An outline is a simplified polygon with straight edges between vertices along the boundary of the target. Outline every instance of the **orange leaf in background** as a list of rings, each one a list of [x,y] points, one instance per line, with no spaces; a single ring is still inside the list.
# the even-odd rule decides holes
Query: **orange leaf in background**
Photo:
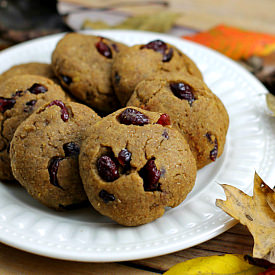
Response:
[[[235,60],[246,59],[253,55],[264,56],[269,54],[273,51],[275,51],[275,35],[271,35],[262,33],[247,31],[236,28],[223,25],[220,25],[206,32],[202,32],[191,36],[183,36],[183,38],[199,43],[216,50],[231,58]]]

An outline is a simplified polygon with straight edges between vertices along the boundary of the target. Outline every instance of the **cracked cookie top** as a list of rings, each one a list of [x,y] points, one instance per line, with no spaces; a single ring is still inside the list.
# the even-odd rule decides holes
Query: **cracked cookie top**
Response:
[[[180,204],[191,190],[194,184],[196,176],[196,164],[188,145],[182,135],[176,130],[170,127],[170,117],[166,114],[146,111],[138,108],[130,107],[121,109],[103,119],[95,125],[89,137],[84,142],[80,154],[80,172],[86,193],[90,201],[96,210],[123,225],[134,226],[150,222],[163,215],[166,206],[174,207]]]
[[[44,105],[34,113],[19,126],[15,133],[11,143],[10,152],[12,170],[15,177],[24,188],[35,198],[49,207],[57,209],[65,209],[81,203],[87,200],[80,178],[78,168],[78,157],[82,142],[87,137],[92,126],[100,119],[93,110],[86,106],[81,104],[64,102],[60,100],[55,100]]]

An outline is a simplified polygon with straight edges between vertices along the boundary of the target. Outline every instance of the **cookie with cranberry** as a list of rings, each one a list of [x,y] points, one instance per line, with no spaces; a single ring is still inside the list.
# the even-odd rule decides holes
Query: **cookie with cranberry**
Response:
[[[207,86],[204,82],[197,78],[188,75],[184,76],[171,75],[170,80],[145,80],[138,84],[134,92],[127,105],[140,107],[152,111],[156,111],[168,113],[171,118],[173,126],[182,133],[188,142],[196,160],[198,169],[216,160],[223,153],[229,122],[229,118],[226,110],[223,104],[220,100]]]
[[[23,75],[11,77],[0,83],[0,123],[1,127],[0,136],[0,180],[12,180],[13,176],[11,172],[9,154],[10,142],[16,129],[20,124],[23,121],[34,111],[42,105],[49,101],[56,99],[65,100],[66,96],[63,90],[51,80],[42,76],[32,75]]]
[[[4,81],[6,79],[17,75],[30,74],[43,76],[51,79],[55,82],[59,80],[56,78],[51,65],[49,64],[34,62],[30,63],[27,63],[16,65],[4,72],[0,75],[0,82]]]
[[[104,118],[93,127],[93,131],[83,144],[81,149],[79,161],[80,167],[80,173],[86,193],[91,203],[100,213],[109,217],[120,224],[128,226],[135,226],[151,222],[164,214],[166,206],[175,207],[183,201],[191,190],[194,184],[196,176],[196,163],[187,143],[181,134],[170,126],[170,120],[169,115],[147,111],[134,107],[130,107],[119,110]]]
[[[69,33],[62,38],[58,43],[52,55],[52,64],[56,75],[60,80],[62,85],[70,91],[74,96],[90,106],[100,111],[109,112],[116,110],[120,105],[114,93],[111,82],[111,68],[114,58],[118,52],[127,47],[120,43],[101,37],[76,33]]]
[[[136,45],[128,48],[118,54],[114,59],[112,70],[112,79],[115,92],[122,105],[125,105],[134,90],[135,86],[141,81],[145,79],[153,79],[157,76],[161,78],[164,78],[172,72],[182,72],[182,74],[190,74],[202,79],[201,73],[193,61],[178,49],[171,45],[160,40],[156,40],[144,45]]]
[[[82,142],[87,136],[93,124],[97,122],[100,118],[93,110],[84,105],[76,103],[69,103],[58,100],[55,100],[41,107],[20,125],[17,129],[12,140],[10,149],[11,165],[14,176],[19,182],[33,197],[45,205],[55,209],[69,209],[76,205],[80,204],[87,200],[81,181],[79,174],[78,163],[78,157]]]

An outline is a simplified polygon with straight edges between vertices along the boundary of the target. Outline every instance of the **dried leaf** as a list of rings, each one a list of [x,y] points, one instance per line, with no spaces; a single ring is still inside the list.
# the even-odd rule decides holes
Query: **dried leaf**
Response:
[[[268,204],[274,213],[275,213],[275,192],[271,193],[267,193],[266,196],[266,200]]]
[[[142,30],[158,32],[168,32],[172,27],[175,21],[179,16],[179,14],[167,11],[163,11],[158,13],[145,15],[139,15],[127,18],[125,21],[116,25],[110,25],[102,21],[91,21],[88,19],[83,22],[82,28],[87,29],[87,28],[96,29],[129,29]]]
[[[237,28],[224,25],[219,25],[205,32],[201,32],[192,36],[185,36],[184,38],[204,45],[214,49],[224,54],[233,59],[237,60],[242,59],[246,59],[254,55],[257,56],[264,56],[269,54],[275,50],[275,35],[261,33],[242,30]]]
[[[92,21],[88,19],[85,19],[81,27],[81,29],[108,29],[112,28],[112,26],[102,21]]]
[[[254,187],[253,196],[251,197],[247,195],[240,190],[232,186],[226,185],[222,185],[226,195],[226,201],[220,200],[221,199],[216,200],[216,205],[223,209],[223,210],[243,224],[247,226],[254,239],[253,257],[258,258],[263,258],[275,264],[275,214],[266,199],[267,197],[270,199],[274,199],[274,191],[266,185],[256,172],[255,174],[254,179]]]
[[[264,271],[264,268],[252,265],[245,261],[243,256],[239,255],[225,254],[227,255],[219,256],[201,257],[189,260],[182,263],[177,264],[167,271],[164,275],[180,275],[184,274],[193,275],[201,274],[201,275],[205,274],[209,275],[210,274],[216,275],[220,274],[227,275],[241,274],[252,275],[256,275],[260,272]]]
[[[268,55],[261,58],[262,62],[262,68],[255,73],[255,75],[266,87],[271,93],[275,95],[275,51],[272,52],[272,53]]]
[[[269,109],[272,113],[272,116],[275,116],[275,96],[273,94],[269,93],[267,94],[266,95],[266,102]]]

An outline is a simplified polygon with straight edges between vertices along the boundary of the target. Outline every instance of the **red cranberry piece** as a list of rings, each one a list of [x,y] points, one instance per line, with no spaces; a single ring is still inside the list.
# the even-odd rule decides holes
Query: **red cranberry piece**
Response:
[[[120,77],[118,73],[116,71],[115,73],[115,77],[114,75],[115,83],[116,84],[118,85],[120,81],[121,78]]]
[[[45,87],[45,86],[41,84],[36,83],[32,85],[28,90],[30,93],[37,94],[44,93],[48,91],[47,87]]]
[[[141,49],[147,48],[145,49],[151,49],[157,52],[164,53],[167,49],[167,44],[164,42],[160,40],[155,40],[153,41],[152,41],[145,45],[141,46]]]
[[[27,102],[26,103],[25,105],[27,106],[24,108],[24,112],[31,112],[32,111],[35,104],[36,104],[37,100],[31,100]]]
[[[139,174],[143,179],[144,184],[143,184],[145,192],[146,191],[155,191],[160,189],[159,186],[159,180],[161,175],[161,171],[157,169],[156,165],[155,164],[155,159],[153,158],[149,160],[148,160],[146,164],[139,172]]]
[[[163,126],[169,125],[171,124],[169,115],[167,114],[162,114],[159,119],[158,118],[157,124],[159,124]]]
[[[99,38],[101,39],[95,44],[97,45],[95,45],[99,53],[107,58],[111,59],[112,57],[112,52],[110,48],[107,44],[103,42],[103,38]]]
[[[124,149],[120,151],[118,155],[118,161],[123,167],[128,166],[130,165],[131,157],[132,156],[131,152],[130,152],[126,149]]]
[[[167,139],[169,139],[169,136],[167,131],[165,129],[162,134],[163,137]]]
[[[212,136],[210,132],[207,132],[205,135],[209,142],[212,143],[214,142],[212,140],[211,137]]]
[[[65,157],[78,156],[80,152],[80,148],[79,145],[73,142],[68,142],[70,143],[67,143],[63,145],[63,149],[65,153]]]
[[[187,84],[180,82],[172,82],[174,83],[170,83],[170,87],[172,91],[175,96],[181,99],[187,100],[190,105],[190,107],[195,99],[193,92],[192,86],[191,88],[188,84]]]
[[[105,203],[107,203],[111,201],[115,201],[115,197],[114,195],[109,193],[105,190],[101,190],[99,193],[99,197],[102,198]]]
[[[51,158],[49,162],[48,169],[49,174],[50,178],[50,183],[55,186],[63,190],[64,190],[62,186],[59,185],[57,176],[59,164],[64,158],[55,156],[56,157]]]
[[[68,110],[63,102],[59,100],[56,100],[52,101],[48,106],[47,104],[47,108],[52,106],[55,105],[61,108],[61,117],[64,122],[68,121],[69,117],[69,113]]]
[[[145,45],[141,46],[141,49],[147,48],[145,49],[151,49],[162,54],[163,56],[162,62],[166,62],[170,61],[173,55],[173,49],[171,48],[170,47],[169,51],[166,43],[160,40],[154,40]],[[168,50],[168,52],[166,51]]]
[[[168,62],[172,59],[173,55],[173,48],[170,48],[168,52],[163,54],[163,58],[162,61],[164,62]]]
[[[110,45],[112,46],[112,48],[117,52],[119,52],[119,50],[117,46],[118,45],[114,43]]]
[[[136,110],[131,108],[126,108],[118,117],[119,122],[126,125],[135,125],[142,126],[149,123],[149,119],[147,116],[140,112]]]
[[[210,151],[210,159],[213,161],[215,161],[217,157],[218,153],[218,145],[216,137],[214,143],[215,144],[214,147],[215,148]]]
[[[99,174],[101,178],[108,182],[111,182],[119,178],[119,173],[118,168],[115,162],[115,161],[112,160],[112,158],[106,155],[100,157],[97,162],[97,169]]]
[[[8,98],[0,97],[0,112],[3,113],[7,110],[13,108],[14,104],[15,106],[16,100],[13,98]]]
[[[68,85],[70,85],[72,82],[72,78],[70,77],[65,75],[61,75],[61,77],[64,83]]]
[[[17,97],[21,97],[23,92],[24,91],[16,91],[14,95],[13,93],[12,96],[13,98],[19,96]]]

